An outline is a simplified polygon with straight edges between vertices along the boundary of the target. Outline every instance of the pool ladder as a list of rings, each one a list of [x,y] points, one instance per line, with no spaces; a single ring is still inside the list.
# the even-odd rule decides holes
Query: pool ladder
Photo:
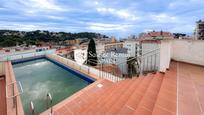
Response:
[[[48,93],[47,96],[47,109],[51,108],[50,109],[50,115],[54,114],[53,113],[53,108],[52,104],[53,100],[52,102],[52,97],[50,93]]]
[[[50,109],[50,115],[53,115],[53,108],[52,104],[53,100],[52,102],[52,97],[50,93],[47,93],[47,98],[46,99],[47,105],[47,109],[51,108]],[[33,102],[31,100],[30,105],[30,115],[35,115],[35,110]]]

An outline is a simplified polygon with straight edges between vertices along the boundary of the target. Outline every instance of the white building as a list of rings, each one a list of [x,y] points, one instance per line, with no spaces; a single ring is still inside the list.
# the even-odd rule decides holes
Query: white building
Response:
[[[77,63],[81,65],[84,64],[87,59],[87,47],[83,47],[85,48],[79,48],[74,50],[74,59]]]
[[[204,40],[204,21],[200,20],[196,22],[196,26],[195,35],[196,40]]]
[[[140,44],[140,42],[138,41],[126,41],[123,43],[123,47],[126,48],[127,48],[127,53],[131,56],[129,57],[134,57],[139,56],[139,53],[141,49]]]
[[[99,62],[102,64],[113,64],[117,65],[120,69],[120,70],[123,74],[127,74],[127,62],[126,64],[127,59],[129,56],[127,53],[127,49],[125,48],[116,48],[118,49],[113,48],[115,49],[110,49],[102,54],[99,58]]]

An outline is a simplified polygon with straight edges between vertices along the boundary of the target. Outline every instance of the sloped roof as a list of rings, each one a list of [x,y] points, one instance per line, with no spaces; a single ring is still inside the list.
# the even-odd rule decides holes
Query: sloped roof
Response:
[[[165,32],[161,31],[159,32],[151,32],[145,33],[141,36],[141,40],[142,39],[153,37],[162,37],[169,38],[173,38],[173,34],[169,32]]]

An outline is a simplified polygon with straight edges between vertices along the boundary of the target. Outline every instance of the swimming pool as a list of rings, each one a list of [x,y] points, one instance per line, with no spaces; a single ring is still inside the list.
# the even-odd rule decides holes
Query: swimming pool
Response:
[[[53,105],[55,105],[56,104],[80,90],[88,85],[93,82],[90,78],[87,78],[87,76],[83,76],[82,74],[75,72],[71,69],[67,68],[59,63],[52,60],[49,60],[45,58],[39,58],[41,59],[37,59],[29,61],[14,63],[13,66],[14,71],[16,78],[16,80],[21,82],[24,92],[21,96],[21,98],[25,114],[29,115],[29,104],[31,100],[34,104],[35,108],[35,114],[39,114],[41,112],[45,111],[47,108],[47,100],[46,102],[47,97],[47,93],[51,93],[53,100]]]

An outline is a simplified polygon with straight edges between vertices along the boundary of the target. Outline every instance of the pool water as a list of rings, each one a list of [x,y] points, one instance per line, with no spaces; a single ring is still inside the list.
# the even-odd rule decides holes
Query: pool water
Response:
[[[47,93],[51,93],[53,100],[53,105],[57,104],[58,103],[64,99],[70,96],[76,92],[90,84],[91,83],[82,79],[78,76],[77,75],[66,70],[46,59],[38,59],[36,60],[31,61],[15,64],[13,65],[14,71],[16,78],[16,80],[21,82],[24,91],[21,97],[22,102],[25,114],[25,115],[29,115],[29,107],[30,101],[32,101],[35,107],[35,114],[39,114],[47,109],[47,100],[46,102],[47,97]]]

